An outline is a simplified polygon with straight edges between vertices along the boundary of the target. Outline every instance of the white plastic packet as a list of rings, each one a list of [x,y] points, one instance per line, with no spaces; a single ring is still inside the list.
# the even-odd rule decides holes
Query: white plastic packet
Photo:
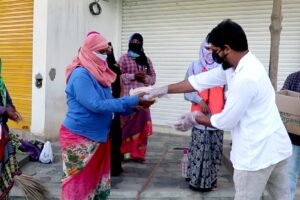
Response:
[[[53,154],[51,144],[48,140],[44,145],[43,149],[40,155],[39,160],[42,163],[46,163],[44,164],[52,163],[53,161]]]
[[[140,87],[133,89],[131,88],[129,92],[130,97],[131,96],[134,96],[139,94],[142,93],[146,93],[153,89],[153,87],[149,86],[147,87]]]
[[[149,86],[145,87],[140,87],[133,89],[131,88],[129,92],[130,97],[131,96],[138,95],[142,93],[147,93],[142,97],[144,98],[142,99],[149,100],[156,100],[156,98],[150,99],[149,95],[147,94],[148,93],[153,89],[154,89],[156,88],[152,86]],[[162,96],[165,97],[169,97],[166,95]]]
[[[129,92],[129,95],[132,96],[138,95],[142,93],[146,93],[153,89],[153,87],[149,86],[145,87],[140,87],[133,89],[131,88]],[[147,94],[143,96],[143,99],[147,100],[151,100],[149,98],[149,94],[148,96]]]

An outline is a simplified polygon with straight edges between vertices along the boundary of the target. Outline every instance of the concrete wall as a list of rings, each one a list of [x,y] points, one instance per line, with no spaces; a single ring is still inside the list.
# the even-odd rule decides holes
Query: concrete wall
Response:
[[[38,135],[43,135],[45,126],[45,99],[46,95],[45,88],[45,81],[43,80],[42,84],[43,84],[41,88],[37,88],[35,85],[35,76],[38,74],[42,75],[44,78],[46,73],[47,43],[47,0],[43,1],[38,0],[34,0],[34,11],[33,34],[33,56],[32,79],[32,109],[31,132]]]
[[[91,31],[97,31],[103,34],[115,46],[118,57],[120,51],[121,21],[121,1],[115,0],[99,1],[102,8],[102,15],[94,16],[89,13],[89,3],[94,1],[80,0],[53,0],[46,2],[38,0],[34,7],[41,6],[44,8],[44,12],[38,11],[41,7],[35,10],[35,14],[39,12],[34,21],[36,22],[34,40],[34,63],[33,78],[37,73],[41,73],[45,80],[41,89],[38,89],[33,85],[33,109],[31,131],[36,134],[54,140],[58,138],[59,128],[64,118],[66,110],[66,102],[64,90],[65,88],[65,72],[66,66],[70,64],[73,58],[76,54],[84,39],[87,33]],[[42,20],[46,24],[41,24]],[[38,27],[38,25],[43,25],[43,27]],[[46,38],[46,42],[42,41]],[[35,52],[40,50],[42,52]]]

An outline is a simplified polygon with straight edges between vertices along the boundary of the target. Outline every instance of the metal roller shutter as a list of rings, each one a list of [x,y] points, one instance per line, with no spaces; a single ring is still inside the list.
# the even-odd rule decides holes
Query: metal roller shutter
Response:
[[[33,0],[24,0],[20,1],[14,0],[0,0],[0,57],[2,58],[3,66],[3,77],[15,105],[24,118],[24,122],[18,124],[9,122],[10,127],[27,129],[30,127],[31,119],[31,100],[32,92],[31,94],[32,72],[32,44],[33,22]]]
[[[140,32],[144,37],[144,48],[146,53],[151,59],[154,64],[157,75],[157,86],[179,81],[183,79],[188,66],[191,61],[198,58],[198,54],[200,43],[210,30],[218,23],[225,18],[230,18],[242,25],[247,35],[250,49],[263,63],[267,68],[269,63],[270,41],[270,36],[269,27],[273,1],[269,0],[254,1],[248,0],[233,0],[229,1],[219,0],[189,0],[185,1],[175,0],[123,0],[122,25],[122,52],[127,52],[128,39],[131,34],[135,32]],[[284,28],[282,39],[282,48],[281,52],[289,57],[281,57],[280,68],[279,83],[280,85],[284,77],[281,72],[290,72],[296,70],[295,65],[290,62],[289,58],[293,59],[295,63],[299,63],[299,58],[294,55],[300,55],[299,41],[299,4],[296,0],[285,2],[283,9],[285,13]],[[159,103],[155,104],[151,110],[154,125],[170,125],[182,114],[188,111],[190,104],[183,100],[183,95],[170,95],[172,98],[159,99]],[[298,39],[297,44],[291,42],[291,36]],[[292,43],[292,49],[286,48]],[[287,61],[283,67],[282,63],[283,61]],[[292,12],[288,11],[292,8]],[[294,57],[289,53],[293,53]]]

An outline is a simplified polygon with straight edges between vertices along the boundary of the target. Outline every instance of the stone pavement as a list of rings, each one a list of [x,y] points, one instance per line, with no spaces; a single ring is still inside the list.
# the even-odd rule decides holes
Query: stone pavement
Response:
[[[164,135],[166,134],[155,134],[150,138],[146,164],[130,163],[125,163],[123,166],[126,173],[120,177],[112,179],[112,184],[111,199],[167,199],[207,199],[211,200],[222,199],[233,199],[234,191],[232,180],[232,177],[224,166],[222,166],[218,180],[219,190],[214,192],[207,193],[203,193],[191,191],[188,187],[188,183],[181,176],[181,167],[180,163],[183,153],[183,148],[188,146],[191,137]]]
[[[195,199],[200,200],[232,200],[234,196],[234,189],[230,165],[228,159],[230,146],[226,136],[224,143],[224,151],[225,155],[223,164],[220,169],[218,181],[219,190],[213,192],[203,193],[191,191],[188,187],[188,183],[181,176],[181,168],[180,164],[183,153],[183,148],[188,146],[190,140],[190,136],[176,136],[168,134],[164,134],[154,133],[149,140],[146,163],[142,164],[133,162],[127,162],[122,165],[125,171],[120,177],[112,177],[112,186],[110,199],[115,200],[143,199],[148,200],[160,199],[167,200]],[[48,199],[59,199],[59,195],[61,187],[60,181],[62,172],[61,159],[59,152],[59,143],[53,143],[52,145],[55,156],[54,163],[50,164],[44,164],[37,162],[27,162],[22,168],[23,174],[34,176],[37,179],[49,189]],[[10,199],[25,199],[24,194],[16,187],[13,188],[10,194]]]

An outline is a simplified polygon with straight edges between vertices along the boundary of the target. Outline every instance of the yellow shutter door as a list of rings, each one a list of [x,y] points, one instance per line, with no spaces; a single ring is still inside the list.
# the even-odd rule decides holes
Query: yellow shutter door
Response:
[[[9,126],[12,128],[18,128],[29,129],[31,121],[31,99],[32,93],[31,89],[32,79],[32,46],[33,24],[33,0],[0,0],[0,55],[3,65],[2,71],[4,80],[14,104],[23,117],[24,118],[24,122],[17,124],[13,122],[9,122]]]

